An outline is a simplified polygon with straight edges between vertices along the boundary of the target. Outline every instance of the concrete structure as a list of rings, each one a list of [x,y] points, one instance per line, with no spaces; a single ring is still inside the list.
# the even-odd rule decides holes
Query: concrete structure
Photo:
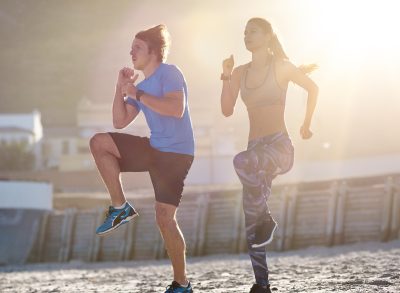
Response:
[[[43,182],[12,181],[4,181],[0,180],[0,209],[31,209],[48,210],[52,210],[53,206],[53,188],[51,183]]]
[[[52,184],[43,182],[11,181],[0,181],[0,229],[2,233],[2,237],[0,237],[0,265],[15,263],[23,263],[27,261],[33,247],[37,240],[42,224],[43,215],[51,211],[53,206],[53,195]]]
[[[75,127],[59,127],[51,128],[49,127],[44,129],[43,150],[43,155],[44,165],[46,168],[57,169],[62,169],[63,162],[74,161],[70,159],[70,158],[75,156],[81,152],[88,153],[88,148],[87,141],[79,137],[79,130]],[[83,171],[86,168],[82,168]]]
[[[42,147],[43,129],[41,121],[41,115],[39,111],[35,110],[31,113],[21,114],[0,114],[0,142],[11,143],[16,143],[27,144],[28,150],[32,150],[35,156],[35,165],[36,169],[42,168]]]

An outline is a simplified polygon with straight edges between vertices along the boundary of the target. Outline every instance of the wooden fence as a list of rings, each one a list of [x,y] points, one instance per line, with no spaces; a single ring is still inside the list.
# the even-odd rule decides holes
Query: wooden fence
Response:
[[[327,246],[364,241],[388,241],[392,239],[400,239],[400,174],[388,177],[367,178],[342,181],[310,183],[306,184],[275,187],[269,200],[270,210],[279,224],[274,240],[267,249],[278,251],[294,249],[315,245]],[[101,237],[95,236],[95,229],[104,220],[104,210],[78,210],[72,209],[47,213],[41,218],[41,222],[36,232],[36,239],[30,253],[29,262],[60,262],[73,260],[92,261],[116,261],[138,259],[158,259],[167,257],[164,246],[155,222],[154,198],[139,198],[134,203],[140,216],[128,224],[122,226],[108,236]],[[247,248],[245,237],[241,189],[222,192],[211,192],[186,194],[183,198],[177,217],[186,240],[188,256],[194,256],[221,253],[237,253],[246,252]]]

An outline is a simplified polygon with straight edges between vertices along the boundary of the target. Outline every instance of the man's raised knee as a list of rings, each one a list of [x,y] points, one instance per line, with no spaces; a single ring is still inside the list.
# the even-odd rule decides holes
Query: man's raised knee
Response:
[[[102,133],[96,133],[96,134],[92,136],[89,142],[90,149],[92,153],[97,153],[102,150],[102,146],[105,144],[101,143],[104,141],[104,136],[108,134]]]

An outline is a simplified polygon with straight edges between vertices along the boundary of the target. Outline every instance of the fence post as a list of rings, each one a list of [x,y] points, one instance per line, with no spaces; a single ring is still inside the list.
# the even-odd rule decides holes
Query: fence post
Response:
[[[136,227],[137,221],[132,221],[131,220],[130,225],[127,226],[126,237],[125,243],[122,256],[122,260],[129,260],[130,258],[131,253],[133,244],[133,241],[135,237]]]
[[[330,189],[330,193],[329,206],[327,218],[327,225],[326,229],[327,245],[331,247],[334,243],[335,230],[336,214],[337,210],[338,190],[338,185],[337,181],[334,181],[331,186]]]
[[[95,233],[93,233],[93,242],[92,240],[93,246],[90,257],[90,261],[97,261],[99,257],[99,252],[101,244],[101,237],[99,236]],[[96,227],[102,224],[102,223],[104,219],[104,209],[102,208],[97,208],[96,211],[95,215],[96,219],[95,223]]]
[[[59,252],[59,256],[58,258],[59,262],[64,262],[68,260],[69,258],[71,246],[72,238],[72,233],[76,211],[76,209],[67,209],[64,214],[64,217],[61,230],[62,235],[61,238],[61,246]]]
[[[297,187],[292,187],[290,190],[288,197],[288,203],[285,234],[284,241],[284,250],[288,250],[292,248],[294,231],[295,227],[295,222],[297,203],[297,198],[298,194],[297,191]]]
[[[400,182],[399,178],[395,181],[393,181],[392,189],[393,197],[392,208],[392,212],[390,230],[390,239],[400,239]]]
[[[388,177],[385,182],[385,192],[383,202],[382,216],[381,225],[381,231],[380,240],[383,242],[388,241],[390,236],[391,222],[392,215],[393,195],[393,179],[392,177]]]
[[[281,197],[282,201],[280,207],[280,212],[279,210],[280,216],[280,221],[277,232],[276,231],[277,236],[276,245],[276,250],[279,251],[283,251],[284,247],[284,242],[285,234],[287,227],[288,208],[288,204],[289,190],[288,186],[286,186],[282,189],[281,193]]]
[[[345,205],[346,201],[347,193],[347,185],[346,181],[342,181],[339,185],[338,192],[338,196],[336,210],[336,215],[334,233],[334,244],[342,244],[344,240],[344,219],[346,207]]]
[[[198,214],[199,215],[198,224],[199,226],[197,232],[197,242],[195,250],[195,255],[201,256],[204,252],[204,247],[205,241],[207,217],[208,217],[209,202],[210,194],[208,193],[199,197],[199,208],[200,210]]]
[[[240,244],[241,236],[240,238],[241,228],[241,214],[242,208],[241,210],[242,204],[242,200],[241,202],[242,197],[242,193],[238,192],[235,196],[236,203],[236,207],[234,216],[233,235],[232,249],[232,253],[238,253],[240,249]]]
[[[45,239],[47,226],[49,215],[52,212],[45,211],[42,216],[41,223],[38,236],[38,255],[36,259],[38,262],[42,262],[43,260],[43,254]]]

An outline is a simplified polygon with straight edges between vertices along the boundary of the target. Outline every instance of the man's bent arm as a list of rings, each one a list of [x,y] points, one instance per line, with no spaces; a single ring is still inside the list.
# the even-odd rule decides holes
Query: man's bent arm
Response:
[[[126,103],[125,103],[124,99],[124,95],[123,95],[120,87],[116,86],[115,96],[114,98],[112,110],[113,120],[113,126],[117,129],[121,129],[125,127],[129,124],[135,119],[139,112],[139,110],[135,106],[131,106]]]
[[[163,98],[158,98],[149,94],[145,93],[140,97],[140,102],[142,103],[154,111],[160,114],[177,118],[181,118],[183,116],[185,108],[185,97],[183,91],[177,91],[173,92],[166,93]]]

